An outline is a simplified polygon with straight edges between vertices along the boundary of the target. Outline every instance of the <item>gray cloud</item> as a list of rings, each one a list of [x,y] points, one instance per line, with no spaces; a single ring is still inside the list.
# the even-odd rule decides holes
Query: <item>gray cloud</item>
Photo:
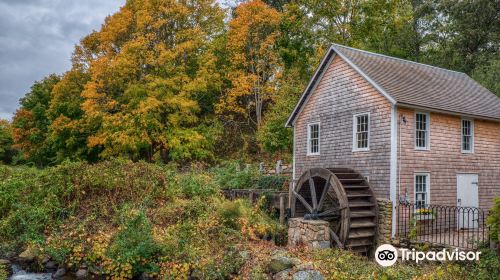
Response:
[[[95,30],[99,29],[106,16],[115,12],[123,5],[124,0],[86,0],[82,1],[66,0],[0,0],[0,118],[11,118],[18,106],[18,100],[28,91],[33,83],[52,73],[60,74],[67,70],[71,67],[70,57],[75,44],[84,36]]]

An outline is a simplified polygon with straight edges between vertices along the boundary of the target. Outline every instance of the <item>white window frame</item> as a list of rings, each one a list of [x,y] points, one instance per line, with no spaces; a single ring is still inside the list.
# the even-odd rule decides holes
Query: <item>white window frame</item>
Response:
[[[465,154],[469,154],[474,153],[474,128],[475,124],[474,123],[474,119],[466,118],[462,118],[460,122],[460,135],[461,139],[460,143],[461,147],[461,152]],[[463,149],[464,141],[463,126],[463,121],[469,121],[471,126],[470,129],[471,129],[471,133],[469,136],[471,137],[470,146],[470,150],[465,150]]]
[[[416,181],[417,176],[426,176],[426,197],[424,205],[425,207],[423,208],[426,208],[430,203],[430,192],[431,188],[430,183],[430,172],[415,172],[414,175],[413,186],[413,190],[414,204],[416,208],[417,206],[417,200]]]
[[[413,138],[415,150],[430,150],[430,133],[431,135],[430,126],[431,119],[430,118],[430,114],[427,112],[416,111],[414,115],[414,140]],[[420,115],[418,114],[425,115],[426,117],[426,137],[425,141],[426,146],[424,147],[418,147],[417,144],[417,115]]]
[[[370,149],[370,144],[371,124],[371,119],[370,112],[365,112],[361,113],[355,114],[353,116],[353,122],[352,145],[352,150],[353,152],[364,151],[369,151]],[[368,132],[367,143],[367,147],[365,148],[361,148],[357,147],[357,117],[361,116],[363,115],[367,115],[368,117],[368,129],[367,134]]]
[[[321,134],[321,127],[320,122],[315,122],[313,123],[309,123],[307,126],[307,155],[310,156],[320,155]],[[312,151],[311,153],[311,126],[314,126],[312,125],[317,125],[318,127],[318,151],[313,153]]]

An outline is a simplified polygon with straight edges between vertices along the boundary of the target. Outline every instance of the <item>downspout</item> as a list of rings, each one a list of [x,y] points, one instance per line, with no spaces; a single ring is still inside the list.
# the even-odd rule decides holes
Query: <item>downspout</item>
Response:
[[[296,176],[296,140],[295,142],[296,136],[295,125],[293,125],[293,129],[292,148],[293,148],[292,155],[292,181],[289,185],[288,205],[288,209],[292,208],[291,207],[291,205],[293,190],[295,188]]]
[[[391,110],[391,119],[390,150],[390,199],[392,203],[392,218],[391,237],[394,238],[396,234],[396,228],[397,206],[398,202],[397,199],[398,169],[398,121],[397,108],[395,104],[393,104]]]
[[[399,199],[401,196],[401,157],[402,149],[401,130],[401,120],[402,116],[401,115],[399,119],[398,136],[399,147],[398,154],[398,194]]]
[[[401,199],[401,180],[402,160],[402,136],[401,131],[403,123],[405,126],[407,122],[407,121],[405,116],[402,113],[399,117],[398,124],[399,125],[398,130],[398,140],[399,144],[398,157],[398,195],[400,201]],[[407,200],[407,194],[405,190],[405,203]]]

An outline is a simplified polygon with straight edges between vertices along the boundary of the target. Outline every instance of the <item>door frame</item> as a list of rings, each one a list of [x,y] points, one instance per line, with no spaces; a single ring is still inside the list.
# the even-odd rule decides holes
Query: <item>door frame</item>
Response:
[[[466,207],[477,208],[478,210],[479,211],[479,203],[480,205],[479,196],[479,173],[475,172],[457,172],[456,175],[456,200],[457,210],[461,208],[457,208],[459,207]],[[476,186],[477,201],[477,205],[475,206],[464,206],[458,205],[459,195],[459,179],[460,175],[475,175],[477,179]],[[457,212],[457,228],[458,230],[463,229],[473,229],[478,227],[478,220],[475,216],[476,214],[479,215],[479,212],[477,213],[473,212],[472,223],[472,227],[466,228],[462,227],[460,216],[460,212]],[[467,225],[471,224],[470,223],[468,219],[467,221]],[[470,215],[470,213],[467,214]],[[466,214],[461,214],[464,215]]]

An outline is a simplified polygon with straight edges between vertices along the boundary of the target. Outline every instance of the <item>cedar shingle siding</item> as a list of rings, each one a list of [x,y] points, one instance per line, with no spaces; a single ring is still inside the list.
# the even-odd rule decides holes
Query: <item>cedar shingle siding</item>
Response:
[[[415,111],[411,109],[399,108],[398,113],[404,115],[407,120],[407,124],[401,126],[401,134],[402,138],[401,145],[401,194],[408,193],[410,200],[414,201],[414,173],[422,171],[430,173],[430,204],[457,206],[457,173],[478,173],[478,181],[479,207],[489,209],[493,204],[493,198],[500,195],[500,124],[496,122],[474,119],[474,153],[461,153],[461,117],[430,112],[430,150],[415,150]]]
[[[390,134],[390,126],[391,106],[387,99],[379,93],[361,76],[337,55],[324,74],[316,89],[305,104],[295,123],[295,167],[296,179],[307,169],[313,167],[329,167],[344,166],[351,167],[368,177],[377,196],[389,197]],[[353,152],[353,114],[370,112],[370,151]],[[320,121],[320,156],[307,156],[307,124]]]

